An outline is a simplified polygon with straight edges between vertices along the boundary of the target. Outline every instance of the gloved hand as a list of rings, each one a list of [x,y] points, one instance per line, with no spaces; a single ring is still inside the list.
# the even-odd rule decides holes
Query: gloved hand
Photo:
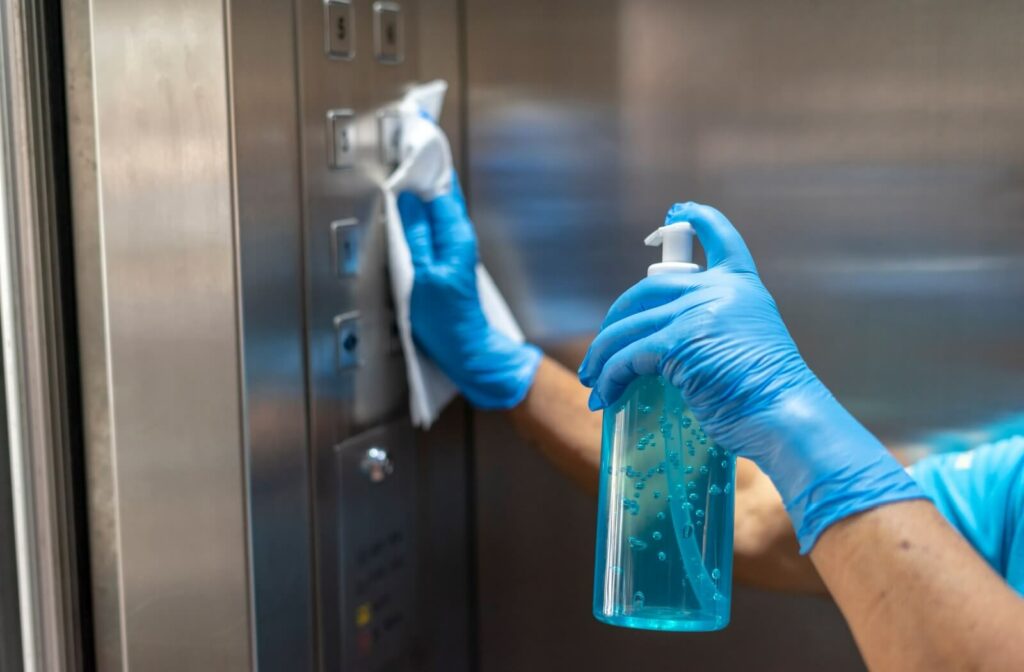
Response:
[[[492,328],[484,315],[478,294],[476,270],[478,260],[476,237],[467,213],[458,182],[454,179],[452,192],[424,204],[415,194],[404,193],[399,196],[398,205],[414,265],[414,281],[410,303],[411,321],[414,338],[420,348],[435,361],[473,405],[485,409],[507,409],[515,406],[526,396],[541,358],[541,352],[534,346],[516,342]]]
[[[840,405],[804,362],[778,313],[775,302],[761,282],[744,241],[723,214],[711,207],[689,203],[674,206],[665,222],[690,221],[705,250],[709,266],[705,272],[652,275],[631,288],[613,304],[579,371],[582,384],[593,388],[590,403],[592,411],[615,403],[629,384],[638,376],[661,375],[679,390],[708,435],[719,445],[754,461],[775,482],[793,522],[803,552],[808,552],[826,527],[843,518],[881,504],[925,496],[881,444]]]

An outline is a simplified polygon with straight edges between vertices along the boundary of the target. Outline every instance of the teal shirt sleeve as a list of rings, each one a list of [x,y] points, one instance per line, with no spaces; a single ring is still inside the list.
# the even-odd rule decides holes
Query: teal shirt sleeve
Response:
[[[921,460],[908,470],[943,515],[969,542],[982,557],[1019,593],[1024,595],[1024,437],[1017,437],[981,446],[966,452],[934,455]]]

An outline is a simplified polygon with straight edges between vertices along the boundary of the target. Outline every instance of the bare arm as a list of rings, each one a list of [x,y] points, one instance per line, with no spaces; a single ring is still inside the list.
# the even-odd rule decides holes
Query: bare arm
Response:
[[[598,489],[601,450],[601,415],[588,411],[587,402],[589,391],[580,385],[576,375],[554,360],[544,357],[538,369],[533,384],[524,401],[508,412],[518,431],[533,444],[559,469],[587,492],[596,496]],[[791,524],[776,490],[767,477],[751,461],[739,459],[737,468],[734,572],[738,582],[762,588],[824,595],[825,589],[809,559],[799,554]]]
[[[941,516],[931,502],[909,501],[880,507],[839,522],[824,531],[810,556],[842,611],[871,670],[1024,670],[1024,638],[1020,637],[1024,616],[1024,601],[1005,584]]]

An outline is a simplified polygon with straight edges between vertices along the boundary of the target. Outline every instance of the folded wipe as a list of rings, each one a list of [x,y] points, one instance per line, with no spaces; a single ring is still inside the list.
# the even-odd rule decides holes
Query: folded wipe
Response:
[[[410,322],[410,300],[414,278],[414,270],[397,203],[398,194],[411,191],[426,202],[451,192],[453,164],[451,150],[446,136],[434,120],[438,118],[447,88],[444,81],[435,81],[413,88],[393,110],[399,121],[399,164],[382,186],[385,205],[390,275],[400,337],[405,357],[410,397],[410,409],[413,425],[428,428],[458,391],[453,382],[415,345]],[[484,314],[492,327],[518,342],[523,342],[524,336],[507,304],[483,265],[479,264],[476,269],[478,290]]]

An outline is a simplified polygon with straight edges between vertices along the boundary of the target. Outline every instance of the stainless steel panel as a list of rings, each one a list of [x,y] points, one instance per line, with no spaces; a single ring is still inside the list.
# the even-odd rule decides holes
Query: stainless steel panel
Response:
[[[613,297],[643,276],[652,254],[640,243],[673,201],[692,199],[716,204],[740,227],[804,355],[840,399],[893,447],[927,446],[944,430],[969,438],[980,429],[1020,413],[1024,364],[1019,343],[1024,335],[1024,181],[1024,82],[1018,73],[1024,58],[1024,7],[1015,2],[974,3],[950,0],[927,3],[785,1],[781,2],[525,1],[467,0],[469,193],[487,261],[530,333],[575,365]],[[641,650],[647,665],[693,660],[708,669],[743,663],[765,668],[798,669],[812,641],[842,642],[833,655],[818,651],[831,670],[860,666],[833,613],[804,604],[737,595],[735,624],[720,637],[667,640],[593,627],[587,610],[590,543],[575,534],[592,526],[590,504],[568,502],[557,479],[540,480],[532,489],[537,508],[499,508],[509,474],[532,479],[533,457],[494,438],[505,431],[488,425],[480,430],[482,641],[484,669],[511,669],[530,660],[533,669],[557,669],[561,663],[604,668],[632,662]],[[769,638],[744,617],[752,607],[763,619],[801,624]],[[545,578],[509,608],[509,575]],[[544,633],[567,632],[556,647],[546,648]],[[555,604],[571,605],[554,618]]]
[[[258,669],[302,672],[316,670],[312,484],[307,425],[305,382],[301,196],[296,29],[293,5],[273,0],[233,0],[230,5],[232,111],[234,137],[239,279],[244,376],[244,426],[248,473],[248,501],[255,660]]]
[[[321,592],[323,619],[330,626],[324,633],[322,669],[358,672],[391,669],[411,669],[413,636],[415,632],[416,547],[417,456],[411,430],[406,421],[366,431],[334,447],[335,465],[331,481],[332,489],[321,494],[321,502],[331,502],[321,513],[321,522],[330,521],[321,537],[322,558],[331,573],[339,578],[334,590]],[[393,472],[376,481],[367,469],[367,459],[373,450],[387,452]]]
[[[0,313],[4,370],[3,453],[5,482],[0,488],[4,520],[0,525],[6,542],[0,563],[4,576],[0,612],[0,668],[20,670],[80,670],[88,664],[90,638],[82,635],[83,600],[78,582],[84,574],[77,548],[88,540],[81,533],[79,423],[73,330],[74,306],[70,264],[72,252],[68,222],[64,135],[59,11],[53,4],[13,0],[0,5]]]
[[[337,474],[335,446],[360,432],[407,413],[404,361],[393,345],[395,325],[386,266],[386,242],[379,186],[387,168],[381,162],[378,114],[384,106],[399,99],[406,87],[418,79],[416,58],[397,64],[382,64],[366,49],[349,61],[328,59],[316,37],[324,32],[323,0],[297,0],[300,131],[302,154],[303,213],[308,399],[315,488],[320,649],[321,669],[337,669],[358,652],[358,641],[345,634],[353,586],[335,559],[352,550],[339,544],[339,516],[352,515],[344,508],[338,513],[342,501],[363,516],[374,508],[347,494]],[[323,158],[338,134],[325,131],[324,119],[330,110],[351,110],[350,168],[332,171]],[[350,241],[358,246],[348,251],[359,259],[357,274],[338,275],[336,229],[331,223],[352,219],[360,234]],[[370,1],[353,2],[353,32],[358,36],[372,36],[375,18]],[[416,3],[404,3],[402,11],[415,20]],[[415,44],[415,31],[406,36],[407,44]]]
[[[87,245],[77,260],[83,306],[96,312],[83,320],[83,366],[87,368],[87,437],[96,496],[91,502],[97,607],[112,611],[98,615],[98,659],[105,669],[250,669],[253,664],[250,612],[250,588],[237,286],[226,17],[223,4],[194,0],[174,3],[95,0],[86,7],[73,3],[69,15],[89,22],[75,27],[68,57],[90,85],[72,79],[73,115],[90,109],[89,123],[73,119],[72,151],[76,157],[76,237]]]

